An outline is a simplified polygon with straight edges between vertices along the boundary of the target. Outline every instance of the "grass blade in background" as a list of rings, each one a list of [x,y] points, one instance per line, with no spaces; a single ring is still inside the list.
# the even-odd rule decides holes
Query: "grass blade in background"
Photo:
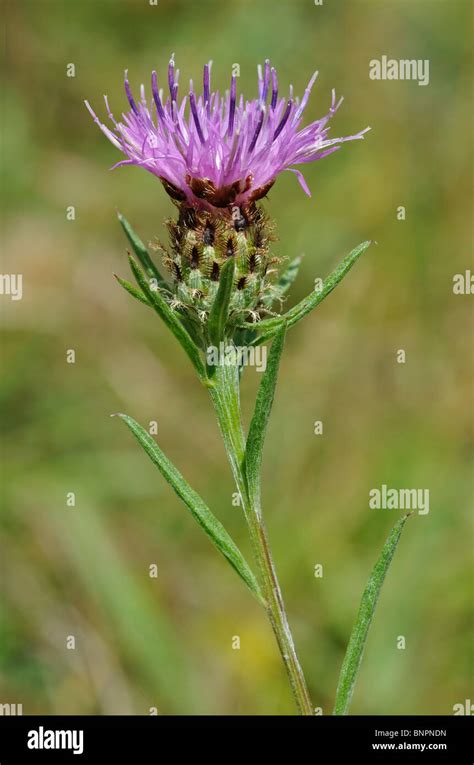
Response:
[[[168,285],[158,270],[151,258],[144,244],[132,228],[126,219],[121,213],[117,213],[119,221],[136,255],[149,278],[155,279],[158,287],[169,291]]]
[[[137,282],[142,291],[152,307],[172,332],[187,354],[201,378],[206,379],[206,371],[198,348],[181,322],[177,315],[169,306],[157,291],[151,289],[145,276],[138,266],[132,256],[129,256],[130,266]]]
[[[355,623],[350,638],[339,677],[334,710],[334,715],[344,715],[348,713],[369,630],[383,583],[397,546],[404,526],[409,514],[399,520],[392,529],[386,541],[381,554],[371,573],[363,594]]]
[[[167,458],[145,429],[129,416],[118,412],[117,416],[123,420],[165,479],[188,508],[193,516],[217,548],[224,556],[260,602],[265,604],[256,578],[239,550],[225,529],[200,497],[185,480],[174,465]]]
[[[190,713],[202,713],[203,703],[211,711],[202,693],[203,679],[190,656],[189,645],[170,620],[168,611],[159,594],[154,595],[143,583],[147,576],[125,556],[120,554],[120,547],[114,543],[116,528],[105,520],[103,507],[93,507],[94,496],[82,496],[83,504],[78,513],[65,514],[60,504],[69,486],[57,486],[56,507],[61,509],[44,516],[45,529],[52,524],[50,531],[61,554],[68,554],[72,586],[75,592],[74,600],[65,609],[62,591],[57,598],[57,610],[67,618],[68,609],[78,609],[100,625],[99,632],[110,639],[111,651],[124,666],[131,689],[136,688],[134,714],[147,714],[150,706],[158,706],[159,711],[174,714],[183,713],[183,694]],[[100,709],[100,695],[98,700],[91,698],[91,713],[120,714],[120,697]],[[89,653],[90,671],[95,673],[99,685],[105,669],[93,661],[100,662],[100,656]],[[61,696],[55,699],[52,714],[63,714]],[[67,684],[74,682],[74,672],[69,665],[64,671]],[[78,695],[71,694],[68,708],[73,715]],[[79,651],[83,657],[88,654],[81,638]],[[47,484],[44,496],[51,500],[51,483]],[[56,628],[48,624],[48,628],[53,634]],[[56,668],[60,679],[61,670]],[[75,682],[86,682],[77,678]]]
[[[245,458],[245,467],[250,497],[258,497],[263,446],[268,422],[273,402],[278,373],[280,359],[284,344],[286,329],[286,323],[277,333],[273,340],[266,368],[258,390],[256,403],[247,438]]]

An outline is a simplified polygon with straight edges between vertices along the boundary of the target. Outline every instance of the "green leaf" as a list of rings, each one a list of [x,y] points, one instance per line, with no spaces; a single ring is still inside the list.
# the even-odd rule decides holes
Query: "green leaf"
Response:
[[[222,268],[220,275],[219,286],[210,311],[208,323],[208,329],[210,341],[214,346],[218,346],[224,338],[229,309],[229,305],[232,292],[234,275],[234,258],[229,258]]]
[[[395,524],[386,541],[381,554],[372,571],[363,594],[355,623],[350,638],[341,670],[336,695],[336,699],[334,711],[335,715],[347,715],[361,662],[369,630],[383,583],[399,541],[405,523],[410,514],[407,514]]]
[[[206,373],[204,364],[201,357],[199,349],[190,336],[175,313],[157,291],[151,289],[145,276],[131,255],[129,257],[130,265],[138,285],[139,286],[152,307],[172,332],[187,354],[202,379],[206,379]]]
[[[352,267],[357,260],[373,242],[369,240],[362,243],[348,254],[346,257],[329,276],[325,279],[321,290],[315,290],[281,317],[263,320],[254,326],[261,333],[258,338],[254,341],[254,344],[261,344],[272,337],[285,320],[287,321],[287,326],[291,327],[322,302],[339,283]]]
[[[291,261],[291,262],[282,274],[277,282],[276,287],[280,295],[281,296],[285,294],[296,279],[302,260],[302,256],[298,256]]]
[[[302,318],[321,302],[339,283],[352,267],[357,260],[370,245],[372,241],[365,241],[353,250],[324,281],[321,291],[314,291],[295,306],[285,316],[291,326]]]
[[[176,309],[176,312],[182,324],[197,347],[205,351],[207,346],[207,345],[203,337],[203,329],[205,325],[198,319],[188,312],[185,307]]]
[[[155,279],[158,287],[169,291],[168,285],[158,270],[151,258],[144,244],[134,231],[129,223],[122,214],[118,212],[118,219],[136,255],[149,278]]]
[[[267,426],[273,402],[277,379],[280,360],[284,344],[286,329],[286,323],[277,333],[273,340],[266,367],[258,391],[254,413],[252,418],[246,443],[245,462],[245,467],[249,492],[250,497],[259,500],[260,484],[260,475],[263,447]]]
[[[265,603],[255,576],[239,550],[223,526],[200,497],[185,480],[174,465],[167,458],[146,430],[130,417],[124,414],[120,413],[116,415],[123,420],[165,479],[171,486],[190,511],[193,516],[217,548],[224,556],[261,603]]]
[[[199,347],[204,347],[203,340],[198,331],[200,328],[198,322],[193,323],[190,316],[183,313],[179,314],[181,322],[191,337],[194,343]],[[137,300],[151,308],[154,308],[141,290],[139,290],[127,281],[115,274],[114,276],[120,285],[131,295]]]
[[[118,283],[131,295],[139,301],[150,307],[150,303],[143,293],[127,281],[118,276],[119,275],[113,274]]]

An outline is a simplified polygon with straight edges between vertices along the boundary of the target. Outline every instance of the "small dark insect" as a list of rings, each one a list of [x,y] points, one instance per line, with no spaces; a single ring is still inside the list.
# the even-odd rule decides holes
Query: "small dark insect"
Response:
[[[240,214],[240,217],[234,219],[234,228],[236,232],[241,232],[245,231],[248,226],[248,224],[244,216]]]
[[[233,238],[229,238],[227,242],[226,249],[226,256],[229,257],[233,257],[234,255],[234,243],[232,239]]]
[[[244,289],[244,288],[246,284],[246,277],[244,276],[240,278],[237,283],[237,289],[240,290]]]
[[[217,281],[219,280],[220,270],[219,265],[218,263],[214,261],[212,266],[211,277],[210,277],[212,281]]]
[[[215,234],[215,230],[211,223],[208,221],[204,230],[203,235],[203,241],[204,245],[208,246],[212,246],[214,242]]]

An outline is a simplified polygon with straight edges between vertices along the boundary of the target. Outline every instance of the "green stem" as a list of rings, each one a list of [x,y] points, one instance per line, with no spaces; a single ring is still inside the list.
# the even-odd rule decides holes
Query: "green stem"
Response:
[[[250,496],[245,475],[244,463],[245,451],[245,437],[242,429],[239,390],[239,379],[237,367],[233,365],[216,367],[209,390],[214,405],[223,439],[250,533],[254,555],[258,568],[260,583],[265,598],[267,614],[275,636],[289,679],[299,714],[312,716],[314,712],[289,626],[284,604],[275,568],[271,554],[258,495]]]

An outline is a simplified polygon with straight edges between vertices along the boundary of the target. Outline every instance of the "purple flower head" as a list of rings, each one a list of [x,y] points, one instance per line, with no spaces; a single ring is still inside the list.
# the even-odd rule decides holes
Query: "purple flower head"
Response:
[[[113,131],[102,124],[86,100],[86,105],[94,120],[112,143],[127,156],[115,166],[134,165],[143,167],[160,178],[169,194],[175,199],[205,209],[220,208],[251,203],[265,196],[281,172],[286,169],[295,173],[304,191],[311,195],[301,171],[293,167],[317,160],[337,150],[343,142],[362,138],[369,128],[347,137],[329,138],[329,122],[343,101],[337,100],[333,89],[330,110],[325,116],[300,129],[302,119],[317,72],[312,77],[301,100],[294,97],[292,86],[288,98],[279,97],[277,72],[266,60],[263,69],[258,67],[258,97],[249,101],[237,95],[237,78],[233,74],[229,90],[222,96],[216,91],[211,91],[211,62],[204,66],[202,94],[197,95],[191,80],[189,94],[178,100],[179,70],[175,70],[174,55],[169,62],[167,81],[169,95],[164,99],[163,90],[159,90],[156,72],[151,73],[152,100],[147,102],[144,85],[140,90],[140,99],[135,101],[125,72],[125,90],[131,109],[122,115],[123,121],[116,121],[105,98],[107,113],[113,124]]]

